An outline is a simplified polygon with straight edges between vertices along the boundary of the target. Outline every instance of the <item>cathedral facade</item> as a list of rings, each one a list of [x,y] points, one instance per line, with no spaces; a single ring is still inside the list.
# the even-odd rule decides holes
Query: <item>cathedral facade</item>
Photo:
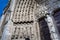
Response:
[[[60,0],[9,0],[9,3],[8,3],[6,8],[5,9],[3,13],[4,13],[2,16],[1,20],[0,21],[1,22],[0,25],[0,34],[1,40],[60,40],[60,18],[59,20],[60,14]]]

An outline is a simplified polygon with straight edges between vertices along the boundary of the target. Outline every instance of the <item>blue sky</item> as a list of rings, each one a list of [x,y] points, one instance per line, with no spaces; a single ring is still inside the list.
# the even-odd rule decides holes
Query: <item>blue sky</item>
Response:
[[[3,10],[6,6],[8,2],[8,0],[0,0],[0,18],[2,16],[3,12]]]

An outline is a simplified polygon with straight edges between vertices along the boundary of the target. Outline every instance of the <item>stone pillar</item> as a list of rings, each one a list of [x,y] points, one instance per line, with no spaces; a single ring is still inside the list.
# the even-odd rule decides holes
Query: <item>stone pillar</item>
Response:
[[[48,25],[50,32],[52,40],[60,40],[59,38],[59,34],[57,28],[55,24],[52,16],[48,15],[46,15],[47,19],[46,17],[46,21]]]
[[[5,25],[4,29],[1,40],[11,40],[12,30],[13,32],[12,28],[13,29],[12,27],[13,25],[11,21],[9,19],[9,22]]]

